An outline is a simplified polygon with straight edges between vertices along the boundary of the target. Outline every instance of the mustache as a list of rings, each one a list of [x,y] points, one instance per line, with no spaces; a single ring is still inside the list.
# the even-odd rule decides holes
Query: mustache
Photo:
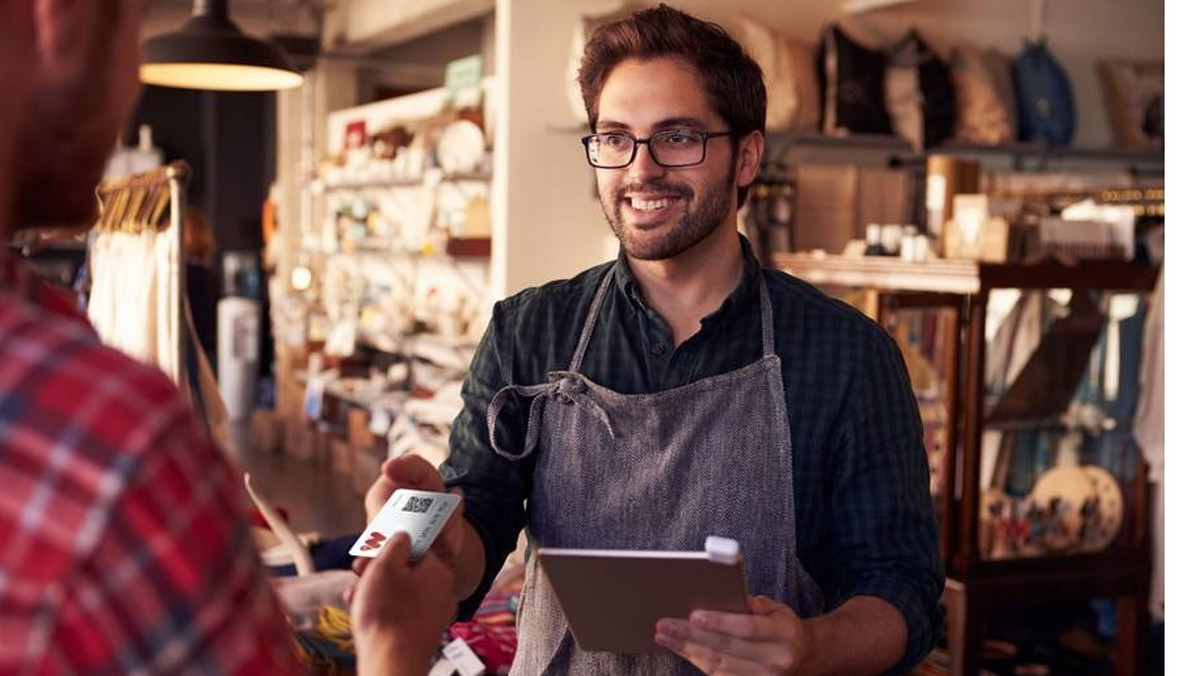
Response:
[[[633,184],[621,187],[617,192],[617,198],[624,201],[630,193],[639,192],[649,192],[671,197],[690,199],[694,194],[692,189],[685,184],[676,184],[665,181],[652,181],[652,182]]]

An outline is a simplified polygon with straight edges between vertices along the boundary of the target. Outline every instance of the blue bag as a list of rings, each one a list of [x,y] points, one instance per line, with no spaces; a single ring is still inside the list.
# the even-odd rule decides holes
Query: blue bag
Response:
[[[1013,80],[1017,106],[1018,140],[1042,143],[1048,145],[1068,145],[1071,141],[1075,130],[1076,116],[1070,83],[1064,70],[1049,52],[1043,41],[1034,42],[1026,41],[1024,49],[1013,66]]]

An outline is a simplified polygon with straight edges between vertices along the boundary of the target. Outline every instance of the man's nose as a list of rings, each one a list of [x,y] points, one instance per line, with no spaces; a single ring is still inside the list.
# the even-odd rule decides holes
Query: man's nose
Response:
[[[634,182],[641,183],[653,178],[658,178],[665,174],[666,170],[654,160],[648,144],[639,144],[633,161],[627,169],[627,173]]]

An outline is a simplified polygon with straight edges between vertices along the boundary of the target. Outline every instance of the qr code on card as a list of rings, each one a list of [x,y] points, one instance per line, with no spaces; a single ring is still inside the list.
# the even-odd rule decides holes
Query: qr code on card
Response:
[[[400,511],[404,512],[421,513],[426,513],[433,504],[433,499],[428,497],[420,497],[410,496]]]

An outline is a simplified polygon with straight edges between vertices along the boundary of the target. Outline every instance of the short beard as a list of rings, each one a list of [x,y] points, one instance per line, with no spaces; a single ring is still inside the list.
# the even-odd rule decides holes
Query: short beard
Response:
[[[627,193],[638,191],[646,191],[691,200],[695,194],[688,186],[672,184],[664,180],[626,187],[616,191],[610,199],[601,203],[611,229],[626,255],[634,259],[651,261],[666,260],[680,255],[708,237],[724,222],[730,211],[733,200],[729,188],[705,191],[693,209],[685,212],[677,223],[659,238],[652,241],[640,241],[630,235],[633,229],[623,222],[621,208]],[[735,182],[736,165],[732,162],[724,186],[730,186]]]

